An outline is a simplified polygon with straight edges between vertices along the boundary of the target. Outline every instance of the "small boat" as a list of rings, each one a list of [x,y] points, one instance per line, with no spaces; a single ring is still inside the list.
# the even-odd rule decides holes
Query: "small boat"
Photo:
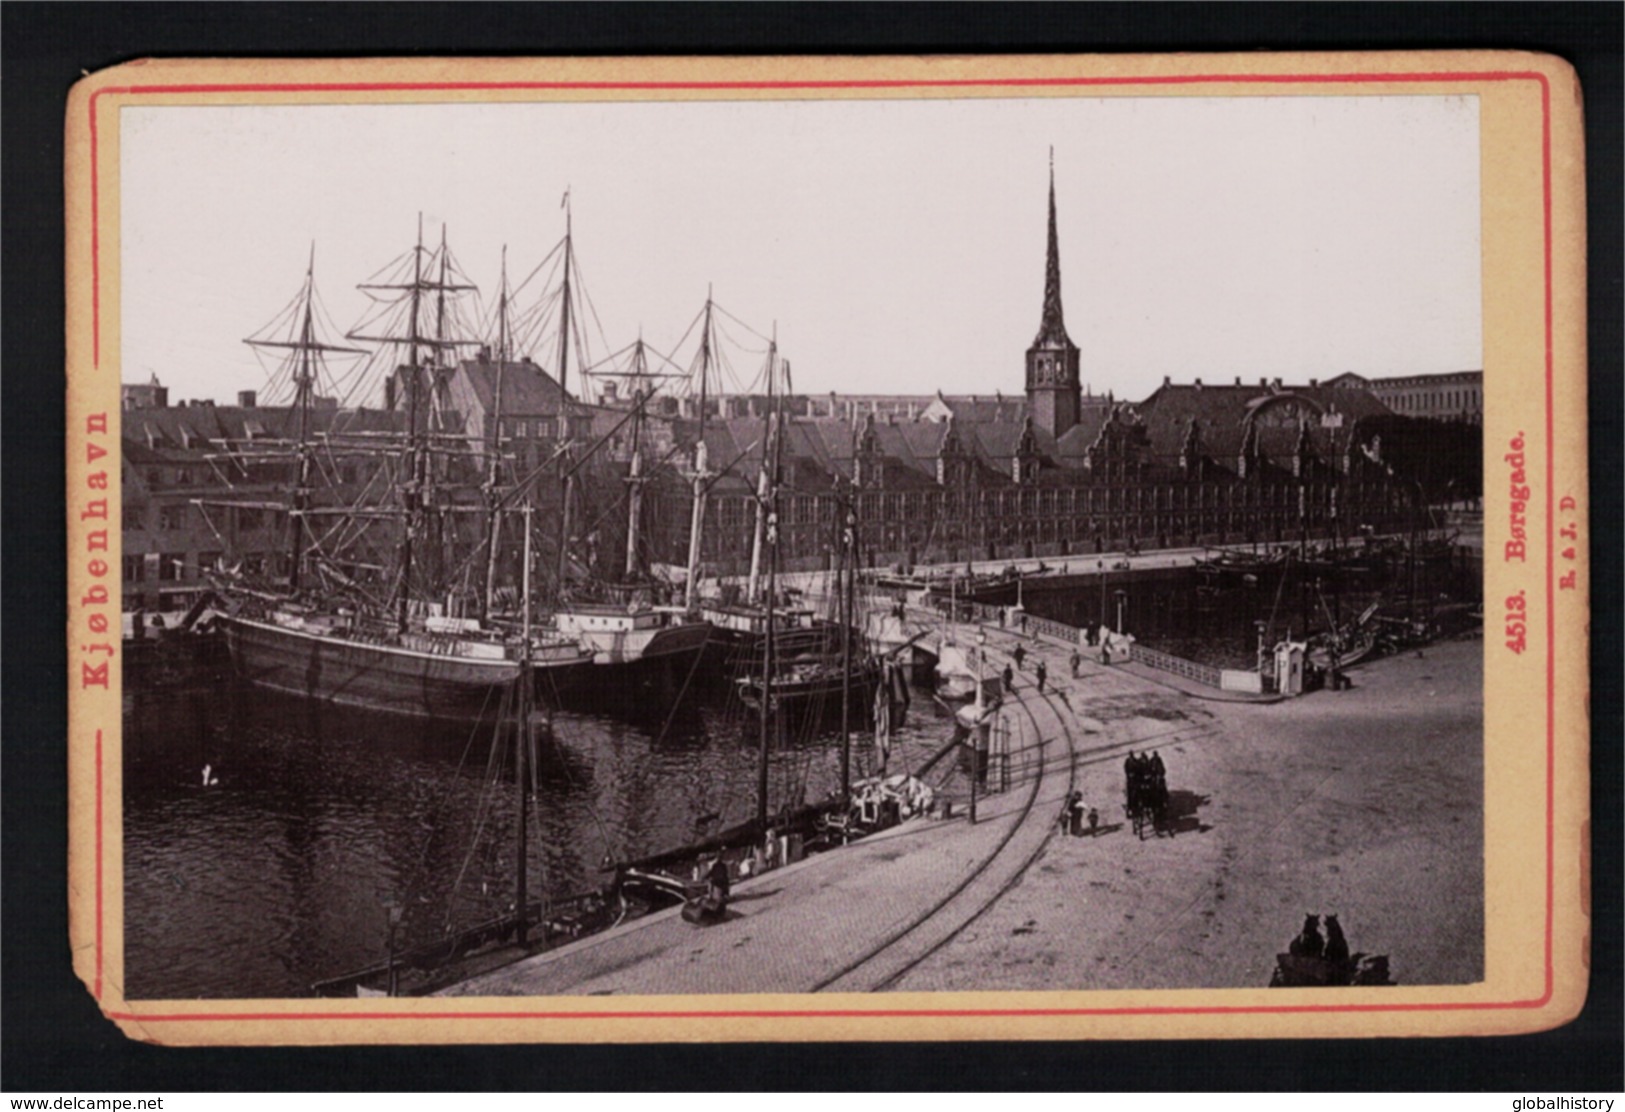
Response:
[[[855,707],[868,708],[881,677],[881,663],[877,660],[864,654],[854,660],[849,668],[843,668],[839,657],[804,657],[780,662],[768,685],[772,707],[788,709],[809,704],[829,704],[838,709],[844,691]],[[760,676],[745,676],[736,681],[738,693],[742,701],[754,708],[761,706],[762,684]]]

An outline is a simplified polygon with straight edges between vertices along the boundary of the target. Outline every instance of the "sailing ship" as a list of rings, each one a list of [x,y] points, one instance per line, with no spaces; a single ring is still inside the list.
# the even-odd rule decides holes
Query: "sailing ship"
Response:
[[[624,701],[634,691],[678,692],[697,669],[711,632],[709,624],[691,617],[685,607],[658,603],[667,588],[650,576],[643,550],[642,514],[643,489],[649,478],[646,462],[646,410],[654,396],[653,384],[671,375],[648,368],[648,347],[641,336],[631,346],[627,369],[588,367],[577,353],[582,376],[631,383],[628,413],[572,464],[567,453],[559,455],[558,470],[562,508],[556,597],[552,610],[553,627],[560,635],[577,639],[591,654],[591,666],[577,674],[570,695],[579,702]],[[573,577],[569,545],[578,473],[626,426],[629,430],[629,454],[625,476],[627,519],[624,567],[619,578]],[[571,404],[567,389],[574,290],[579,284],[573,244],[573,224],[566,199],[566,221],[559,292],[558,378],[563,416],[568,416]]]
[[[396,940],[405,911],[391,915],[387,958],[367,968],[320,981],[312,989],[322,996],[415,995],[429,993],[548,948],[589,936],[659,909],[686,903],[699,895],[698,878],[703,868],[720,866],[741,877],[796,858],[812,838],[822,833],[829,845],[860,832],[847,821],[853,807],[849,721],[843,721],[841,789],[822,802],[769,809],[769,766],[776,716],[765,701],[758,709],[758,776],[755,816],[698,842],[628,860],[605,862],[611,877],[602,888],[557,899],[533,899],[529,890],[530,810],[537,790],[532,665],[522,658],[516,680],[506,688],[502,714],[493,729],[493,751],[505,754],[491,762],[493,790],[500,790],[503,770],[511,765],[516,794],[513,896],[509,909],[425,943],[397,951]],[[770,675],[774,660],[773,609],[777,576],[777,483],[768,496],[766,627],[764,675]],[[530,633],[530,532],[527,510],[522,637]]]
[[[544,891],[533,898],[530,891],[531,815],[538,792],[534,661],[521,657],[513,680],[504,687],[500,713],[492,726],[492,759],[487,790],[494,794],[504,790],[505,770],[512,768],[514,800],[513,890],[510,908],[456,930],[450,926],[450,911],[459,893],[443,893],[449,923],[436,939],[402,949],[396,949],[406,911],[420,901],[407,901],[391,910],[386,960],[315,983],[313,993],[325,997],[427,995],[477,973],[506,965],[542,950],[611,928],[630,918],[681,902],[688,895],[681,885],[656,876],[636,875],[607,887],[554,898]],[[526,641],[531,634],[531,505],[524,505],[524,560],[522,577],[520,638]],[[480,847],[471,841],[462,875]]]
[[[266,587],[229,573],[216,582],[225,604],[217,620],[238,675],[251,683],[312,699],[419,717],[465,719],[494,714],[501,689],[515,681],[524,665],[550,672],[577,668],[590,656],[573,638],[518,632],[511,626],[458,615],[446,604],[425,598],[413,569],[424,536],[437,535],[441,523],[433,515],[445,452],[461,447],[454,438],[433,431],[421,397],[425,383],[434,383],[442,354],[461,341],[425,333],[421,318],[426,294],[438,298],[443,325],[445,295],[473,288],[455,277],[444,239],[437,253],[424,249],[420,224],[418,241],[411,250],[410,279],[362,285],[363,290],[398,293],[406,324],[405,335],[348,333],[347,339],[405,347],[405,358],[397,374],[408,390],[404,437],[370,438],[329,434],[321,455],[367,455],[395,468],[394,504],[313,505],[317,444],[310,431],[321,360],[329,353],[367,354],[363,349],[325,342],[316,334],[314,249],[289,336],[250,336],[250,345],[287,351],[291,366],[297,429],[292,448],[296,477],[289,505],[268,507],[288,513],[290,551],[287,582]],[[348,573],[310,526],[325,517],[398,524],[398,561],[384,599]],[[306,579],[307,565],[317,573],[318,583]]]

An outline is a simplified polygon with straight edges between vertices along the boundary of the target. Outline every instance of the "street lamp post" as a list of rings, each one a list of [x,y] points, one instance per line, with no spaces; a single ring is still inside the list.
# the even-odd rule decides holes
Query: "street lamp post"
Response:
[[[1117,604],[1117,633],[1121,636],[1124,632],[1124,607],[1127,596],[1127,591],[1120,589],[1115,592]]]
[[[1104,572],[1104,560],[1097,560],[1097,576],[1100,587],[1100,603],[1098,625],[1103,626],[1107,621],[1106,606],[1106,578]]]
[[[977,648],[978,658],[976,682],[976,712],[970,730],[970,800],[968,822],[973,825],[977,822],[978,783],[981,775],[981,757],[978,744],[983,727],[984,689],[982,672],[985,665],[986,631],[979,628],[977,634]]]

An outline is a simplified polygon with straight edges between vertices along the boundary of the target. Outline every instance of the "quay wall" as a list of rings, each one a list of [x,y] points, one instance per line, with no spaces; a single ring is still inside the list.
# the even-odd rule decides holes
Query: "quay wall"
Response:
[[[931,603],[946,613],[951,608],[954,620],[983,624],[1021,633],[1065,647],[1075,647],[1086,643],[1085,631],[1054,619],[1037,616],[1014,608],[985,603],[934,598]],[[1130,642],[1128,659],[1214,689],[1259,694],[1264,693],[1264,678],[1260,673],[1219,668],[1150,648],[1138,642]]]

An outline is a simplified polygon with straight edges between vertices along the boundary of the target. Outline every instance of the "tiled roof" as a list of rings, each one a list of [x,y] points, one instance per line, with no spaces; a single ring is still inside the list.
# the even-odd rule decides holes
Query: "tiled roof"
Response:
[[[292,407],[232,407],[196,405],[158,409],[125,410],[121,415],[121,430],[126,458],[136,461],[144,459],[184,458],[190,454],[229,444],[236,445],[261,440],[290,440],[298,436],[298,412]],[[403,417],[388,410],[317,408],[310,412],[309,434],[313,438],[331,434],[388,431],[402,428]]]
[[[502,414],[515,416],[555,416],[561,408],[560,400],[565,394],[555,378],[536,364],[526,361],[505,363],[475,360],[466,360],[459,363],[458,372],[466,381],[484,412],[489,413],[495,409],[498,370],[502,372]]]
[[[1192,420],[1197,424],[1202,454],[1230,467],[1240,452],[1250,418],[1271,404],[1293,399],[1303,402],[1311,412],[1334,419],[1331,426],[1315,420],[1309,427],[1311,445],[1316,455],[1326,459],[1343,448],[1354,425],[1365,418],[1388,414],[1388,408],[1367,390],[1347,386],[1283,386],[1166,384],[1133,408],[1146,428],[1154,458],[1163,465],[1178,460]],[[1296,451],[1298,432],[1296,426],[1275,427],[1259,425],[1259,454],[1278,460],[1290,458]]]

